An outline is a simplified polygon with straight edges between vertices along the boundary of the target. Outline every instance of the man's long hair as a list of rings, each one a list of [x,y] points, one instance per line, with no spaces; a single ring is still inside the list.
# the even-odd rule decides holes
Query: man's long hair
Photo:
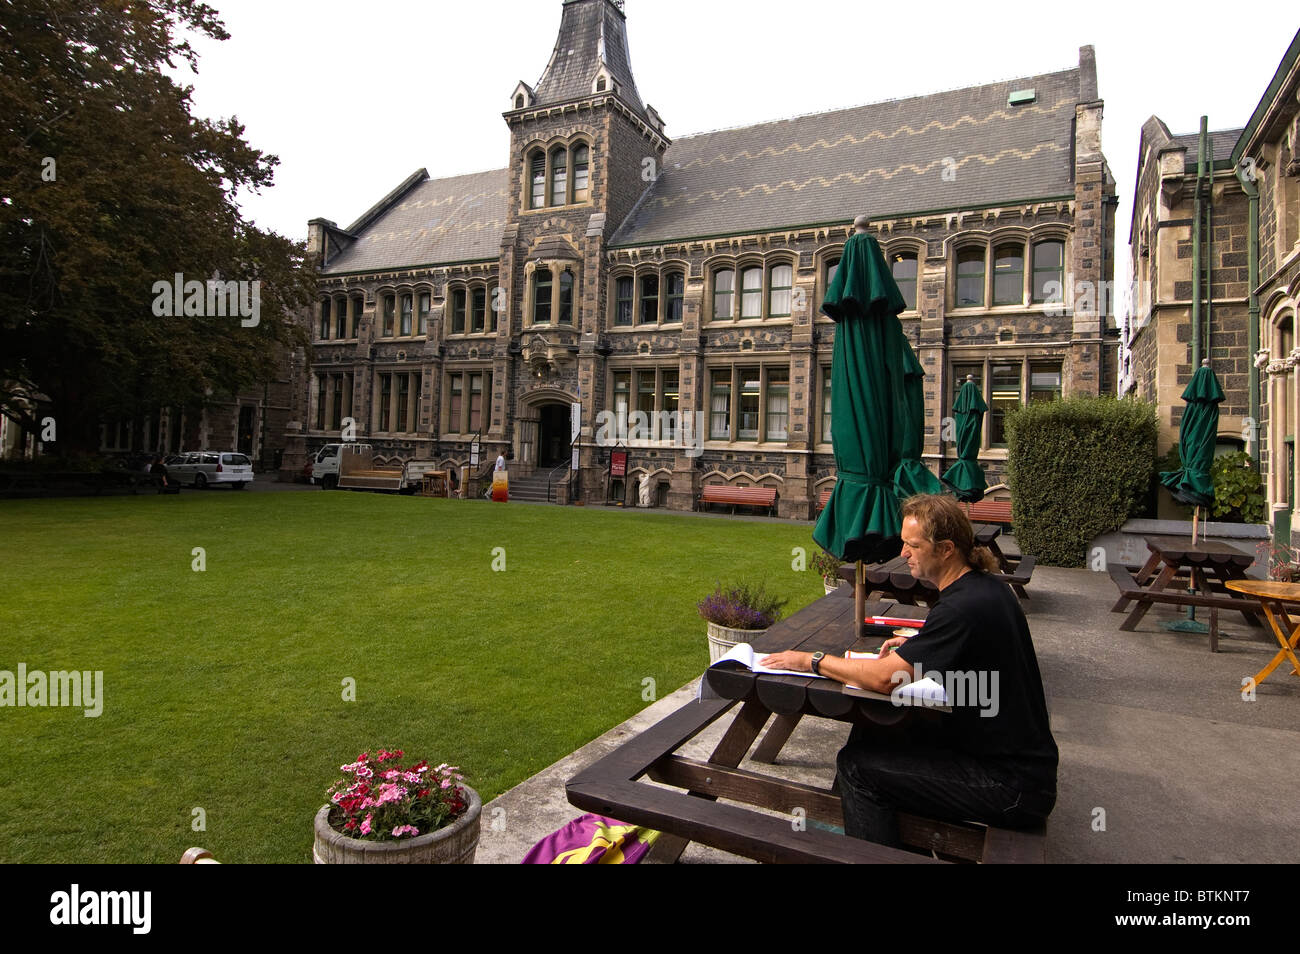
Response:
[[[919,494],[908,498],[902,503],[902,518],[912,517],[917,520],[930,543],[937,543],[945,540],[952,541],[963,561],[972,568],[992,573],[999,569],[996,559],[988,548],[975,546],[973,528],[967,516],[953,497],[946,495]]]

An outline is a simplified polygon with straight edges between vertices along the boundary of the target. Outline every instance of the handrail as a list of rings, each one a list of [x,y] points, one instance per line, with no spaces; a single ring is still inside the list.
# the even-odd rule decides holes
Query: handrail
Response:
[[[547,503],[553,503],[553,491],[557,483],[563,483],[571,478],[567,476],[561,478],[557,481],[556,476],[557,472],[570,470],[570,462],[566,461],[552,469],[548,474]]]

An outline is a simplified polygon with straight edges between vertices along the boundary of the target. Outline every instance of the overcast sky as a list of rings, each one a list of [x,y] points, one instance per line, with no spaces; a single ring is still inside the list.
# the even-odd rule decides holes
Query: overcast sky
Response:
[[[1300,24],[1293,3],[1259,0],[1198,15],[1195,7],[1105,1],[1080,4],[915,1],[892,4],[817,0],[784,3],[707,0],[626,0],[631,61],[639,92],[662,116],[672,137],[1077,67],[1079,46],[1093,44],[1104,107],[1103,148],[1119,184],[1118,237],[1127,239],[1141,123],[1154,113],[1176,133],[1195,132],[1204,113],[1212,130],[1244,126]],[[218,10],[232,39],[197,43],[201,56],[198,76],[183,70],[201,116],[238,116],[252,145],[281,159],[274,188],[246,199],[244,212],[261,226],[304,239],[308,219],[321,216],[345,226],[421,166],[437,177],[505,167],[509,140],[502,114],[519,79],[535,85],[550,56],[560,21],[562,0],[477,0],[470,2],[314,0],[209,0]]]

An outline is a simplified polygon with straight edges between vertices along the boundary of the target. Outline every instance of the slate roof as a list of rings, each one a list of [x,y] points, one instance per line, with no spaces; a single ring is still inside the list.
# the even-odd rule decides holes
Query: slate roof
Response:
[[[1073,195],[1072,140],[1076,103],[1080,102],[1080,69],[1064,71],[677,139],[666,154],[663,172],[615,234],[610,244],[627,245],[849,220],[861,213],[883,216]],[[1030,88],[1037,92],[1033,104],[1008,107],[1009,92]]]
[[[1242,132],[1242,128],[1223,130],[1209,131],[1208,135],[1212,154],[1214,161],[1225,161],[1231,159],[1231,154]],[[1176,147],[1184,147],[1187,151],[1186,160],[1194,171],[1199,147],[1199,132],[1182,135],[1171,136],[1171,144]]]
[[[645,112],[633,78],[627,44],[625,16],[608,0],[569,0],[563,5],[561,25],[552,55],[535,89],[536,105],[556,104],[591,95],[593,82],[602,62],[606,65],[617,86],[619,96],[641,113]]]
[[[435,180],[423,179],[386,210],[366,212],[348,231],[362,231],[359,238],[323,268],[324,275],[498,258],[502,231],[506,222],[507,169],[501,169]]]

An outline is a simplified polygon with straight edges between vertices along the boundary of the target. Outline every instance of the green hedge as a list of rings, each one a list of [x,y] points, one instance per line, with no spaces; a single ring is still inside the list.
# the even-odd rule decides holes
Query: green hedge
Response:
[[[1006,424],[1008,439],[1008,484],[1012,494],[1014,534],[1022,552],[1034,554],[1042,564],[1070,567],[1085,567],[1090,544],[1098,535],[1116,530],[1143,505],[1154,458],[1158,432],[1155,405],[1131,399],[1079,397],[1049,402],[1034,403],[1007,413]]]

